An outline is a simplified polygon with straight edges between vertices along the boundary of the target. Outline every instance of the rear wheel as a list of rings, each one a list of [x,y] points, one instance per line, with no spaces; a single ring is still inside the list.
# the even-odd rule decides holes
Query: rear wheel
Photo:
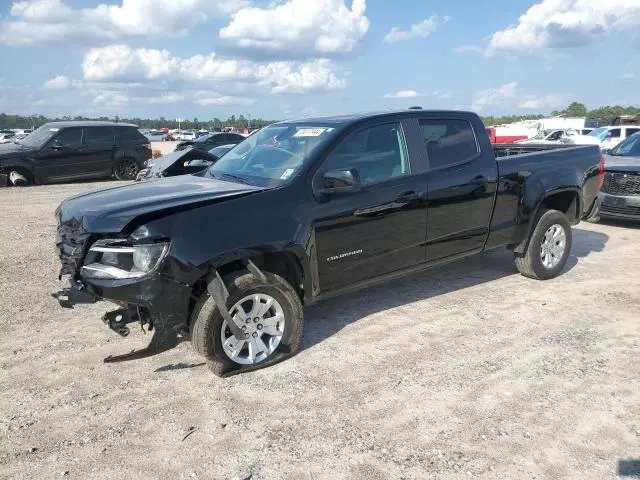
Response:
[[[132,158],[126,157],[118,160],[114,168],[114,175],[117,180],[135,180],[140,168],[137,162]]]
[[[194,348],[208,359],[209,366],[216,375],[223,376],[264,367],[281,361],[297,353],[301,345],[303,326],[302,305],[296,292],[283,278],[265,271],[266,282],[249,273],[236,274],[224,279],[229,291],[228,305],[231,316],[242,329],[245,335],[245,339],[236,339],[211,297],[206,292],[196,306],[193,313],[191,341]]]
[[[522,275],[539,280],[544,280],[556,277],[564,267],[570,253],[572,242],[572,232],[570,224],[567,218],[563,213],[556,210],[546,210],[540,215],[536,226],[530,239],[528,247],[524,255],[515,257],[516,266]]]

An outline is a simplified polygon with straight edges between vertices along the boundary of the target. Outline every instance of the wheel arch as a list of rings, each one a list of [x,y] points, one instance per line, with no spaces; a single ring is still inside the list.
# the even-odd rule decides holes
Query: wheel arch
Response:
[[[539,198],[529,220],[527,230],[525,237],[522,241],[514,250],[515,253],[521,255],[525,253],[528,247],[533,232],[537,224],[541,212],[545,210],[557,210],[565,214],[572,225],[576,224],[580,221],[582,209],[580,192],[577,187],[565,187],[567,188],[556,189],[546,193]]]
[[[250,251],[237,252],[223,256],[223,260],[217,262],[211,261],[203,271],[207,271],[193,285],[189,313],[189,324],[192,320],[191,315],[197,301],[207,290],[207,281],[216,269],[223,279],[234,273],[248,271],[245,261],[250,260],[261,270],[275,274],[283,278],[291,285],[304,305],[308,292],[306,284],[308,280],[304,267],[304,259],[300,257],[300,253],[292,250],[254,249]]]

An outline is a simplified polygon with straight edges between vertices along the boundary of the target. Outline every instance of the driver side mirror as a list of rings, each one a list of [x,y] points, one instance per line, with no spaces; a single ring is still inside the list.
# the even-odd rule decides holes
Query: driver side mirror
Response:
[[[357,169],[336,169],[325,172],[321,178],[321,184],[317,190],[319,194],[326,195],[342,194],[355,192],[361,189],[360,178]]]

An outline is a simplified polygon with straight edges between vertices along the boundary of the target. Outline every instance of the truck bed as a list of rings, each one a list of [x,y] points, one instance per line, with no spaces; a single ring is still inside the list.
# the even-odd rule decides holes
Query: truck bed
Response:
[[[571,144],[532,144],[505,143],[501,144],[493,144],[492,146],[497,159],[508,156],[519,155],[537,152],[544,152],[548,151],[576,147],[580,147],[579,145]]]

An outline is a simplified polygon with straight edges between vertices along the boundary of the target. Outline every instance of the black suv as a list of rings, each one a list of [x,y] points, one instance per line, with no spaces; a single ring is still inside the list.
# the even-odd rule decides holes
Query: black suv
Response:
[[[149,140],[140,133],[135,125],[109,122],[86,121],[48,122],[21,140],[12,143],[0,145],[0,173],[7,175],[9,182],[14,185],[22,185],[52,183],[66,181],[109,177],[114,176],[119,180],[134,180],[138,172],[152,156]]]

